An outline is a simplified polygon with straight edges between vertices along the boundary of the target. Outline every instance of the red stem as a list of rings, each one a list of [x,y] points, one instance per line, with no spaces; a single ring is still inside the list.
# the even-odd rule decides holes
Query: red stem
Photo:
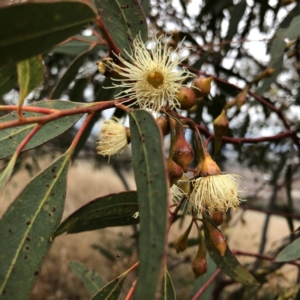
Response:
[[[239,255],[253,257],[261,259],[270,261],[275,262],[276,257],[272,257],[256,253],[251,253],[237,250],[232,252],[236,255]],[[285,262],[285,263],[299,267],[300,267],[300,264],[293,261],[289,261],[291,262]]]
[[[93,117],[95,113],[95,112],[90,114],[85,118],[84,122],[77,133],[69,149],[71,154],[72,154],[81,137],[88,126]]]
[[[217,269],[214,273],[206,282],[199,290],[192,299],[192,300],[196,300],[200,298],[200,297],[205,291],[213,282],[217,276],[218,276],[221,271],[220,269]]]
[[[137,278],[132,284],[132,285],[125,299],[126,300],[130,300],[132,297],[135,290],[136,282],[137,284]]]
[[[58,111],[60,110],[44,108],[35,106],[22,106],[22,111],[26,111],[39,113],[44,114],[50,114]],[[0,106],[0,111],[5,111],[9,110],[13,111],[17,110],[18,106],[16,105],[6,105],[4,106]]]
[[[277,212],[272,210],[268,210],[256,208],[254,208],[247,206],[240,206],[241,209],[246,210],[250,210],[259,212],[264,213],[268,215],[275,215],[283,217],[289,217],[295,219],[300,219],[300,215],[296,214],[286,213]]]
[[[96,24],[101,31],[110,49],[110,52],[113,52],[115,55],[119,55],[120,51],[119,49],[113,40],[110,34],[105,27],[103,22],[99,16],[98,16],[96,20]]]
[[[18,147],[15,152],[16,157],[20,154],[23,149],[33,136],[39,131],[42,126],[42,125],[39,124],[35,126],[30,132],[22,141],[18,146]]]
[[[0,130],[17,126],[34,123],[44,124],[54,120],[57,119],[67,116],[71,115],[88,113],[88,114],[96,112],[100,110],[103,110],[115,107],[116,102],[120,103],[124,102],[128,102],[128,99],[121,99],[119,100],[114,100],[102,102],[100,102],[90,105],[82,107],[79,107],[71,109],[62,110],[58,111],[57,109],[54,113],[44,116],[32,117],[22,119],[22,121],[18,120],[15,120],[1,123],[0,126]]]

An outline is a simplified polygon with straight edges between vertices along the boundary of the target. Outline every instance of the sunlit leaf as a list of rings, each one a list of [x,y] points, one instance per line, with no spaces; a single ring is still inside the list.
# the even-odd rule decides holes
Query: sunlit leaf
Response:
[[[0,285],[0,294],[8,299],[27,299],[40,271],[43,260],[51,245],[51,236],[54,230],[59,223],[63,212],[66,189],[66,178],[69,162],[69,153],[67,152],[43,171],[34,177],[8,209],[0,221]]]
[[[71,127],[81,118],[82,114],[78,114],[76,115],[72,115],[62,118],[56,120],[48,123],[43,126],[34,136],[24,148],[22,151],[28,150],[36,147],[50,140],[64,132]],[[36,124],[26,124],[26,125],[9,128],[0,130],[0,159],[12,156],[15,151],[17,147],[32,129]],[[61,110],[74,108],[82,106],[87,104],[74,103],[67,101],[52,101],[46,100],[34,104],[34,106],[52,109],[56,109]],[[6,122],[15,120],[19,119],[16,112],[13,112],[1,118],[0,119],[0,124]],[[23,112],[24,117],[38,116],[42,114],[30,112]]]
[[[44,68],[42,58],[41,56],[36,56],[29,59],[24,60],[18,63],[17,66],[18,78],[20,91],[19,94],[19,98],[18,107],[21,108],[25,99],[29,93],[39,86],[42,83],[44,75]]]

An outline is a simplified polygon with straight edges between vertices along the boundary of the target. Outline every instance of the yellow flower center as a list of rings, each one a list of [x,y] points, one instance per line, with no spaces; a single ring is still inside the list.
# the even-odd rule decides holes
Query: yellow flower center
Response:
[[[163,76],[160,72],[154,71],[150,73],[147,78],[147,82],[155,88],[157,88],[161,85],[162,85],[164,81],[164,77]]]

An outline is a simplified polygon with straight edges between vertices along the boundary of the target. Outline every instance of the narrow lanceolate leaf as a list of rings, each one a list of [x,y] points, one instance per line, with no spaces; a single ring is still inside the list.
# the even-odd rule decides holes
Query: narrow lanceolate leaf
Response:
[[[29,59],[25,60],[22,61],[17,64],[18,78],[20,91],[19,93],[19,97],[18,108],[20,109],[27,95],[36,88],[42,83],[44,74],[44,70],[42,58],[41,56],[36,56]]]
[[[138,0],[95,0],[95,3],[98,9],[98,12],[105,26],[112,38],[114,42],[124,56],[127,57],[126,51],[130,54],[132,50],[131,48],[133,39],[139,35],[144,42],[147,40],[147,22],[145,16]]]
[[[255,278],[241,265],[233,254],[230,250],[228,246],[227,247],[223,258],[217,249],[213,246],[209,237],[209,232],[204,222],[204,226],[205,236],[205,241],[208,252],[211,257],[217,266],[219,268],[232,279],[245,285],[252,286],[258,285],[258,284]]]
[[[103,282],[97,272],[89,268],[83,264],[77,261],[71,261],[67,263],[69,267],[77,277],[81,280],[88,291],[89,295],[92,296],[96,294],[100,289],[103,285]]]
[[[89,50],[88,50],[84,52],[75,57],[62,76],[55,87],[54,88],[51,95],[50,96],[51,99],[59,99],[64,90],[68,88],[69,84],[74,80],[74,74],[76,74],[78,70],[86,58],[89,52]]]
[[[118,300],[120,295],[120,294],[124,281],[129,273],[125,273],[127,272],[124,273],[103,287],[91,300]]]
[[[164,274],[163,287],[162,291],[162,295],[161,300],[176,300],[176,295],[174,287],[172,281],[170,277],[170,275],[167,270],[166,270]]]
[[[17,158],[18,155],[15,153],[11,158],[9,162],[5,168],[0,175],[0,195],[2,191],[2,190],[5,186],[9,179],[13,171]]]
[[[132,149],[134,171],[137,188],[140,217],[140,223],[139,254],[140,262],[138,275],[139,277],[134,295],[134,299],[152,300],[155,299],[155,294],[161,283],[162,275],[162,266],[165,248],[166,238],[167,211],[168,199],[168,189],[167,176],[163,152],[162,142],[159,128],[151,115],[147,112],[143,110],[135,110],[130,115],[130,125]]]
[[[139,218],[137,217],[138,207],[137,194],[134,190],[117,194],[111,194],[96,199],[88,203],[69,216],[57,229],[54,234],[55,237],[65,232],[70,233],[74,233],[99,229],[107,227],[131,225],[139,223]]]
[[[300,258],[300,238],[297,238],[297,239],[283,249],[278,255],[276,259],[276,262],[282,262],[295,260],[299,258]]]
[[[14,64],[8,64],[4,66],[1,68],[0,66],[0,96],[10,91],[15,85],[17,81],[17,72],[16,65]]]
[[[54,230],[59,223],[63,212],[66,189],[66,177],[69,161],[69,153],[67,152],[38,175],[34,177],[8,209],[0,221],[0,285],[0,299],[19,300],[26,300],[36,280],[41,268],[42,262],[51,245],[51,236]]]
[[[22,151],[28,150],[36,147],[48,141],[61,134],[74,125],[82,116],[82,113],[77,115],[72,115],[61,118],[46,124],[35,134]],[[14,127],[0,130],[0,159],[9,157],[13,154],[20,143],[26,137],[36,124],[26,124],[28,125]],[[42,101],[35,104],[32,106],[39,107],[62,110],[74,108],[82,106],[87,104],[82,104],[65,101]],[[1,118],[0,119],[0,124],[6,122],[16,120],[19,118],[16,112],[13,112]],[[43,115],[36,113],[23,111],[23,117],[29,117]]]
[[[1,31],[0,42],[1,53],[0,58],[0,66],[6,63],[11,63],[23,60],[45,52],[72,35],[77,33],[90,21],[95,20],[96,13],[91,2],[84,0],[26,0],[22,1],[14,0],[2,0],[0,3],[0,28],[6,28]]]

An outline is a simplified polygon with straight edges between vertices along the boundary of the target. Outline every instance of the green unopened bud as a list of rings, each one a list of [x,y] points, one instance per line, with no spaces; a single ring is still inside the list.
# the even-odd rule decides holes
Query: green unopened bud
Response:
[[[215,154],[215,158],[216,156],[216,155],[219,151],[222,141],[222,138],[228,128],[228,123],[229,125],[226,115],[226,111],[223,109],[220,115],[215,119],[213,123],[214,128],[214,132]]]
[[[203,97],[208,95],[210,93],[211,87],[211,83],[213,79],[213,77],[210,77],[206,78],[198,78],[194,80],[191,86],[191,88],[194,92],[197,98]]]
[[[209,234],[209,236],[211,243],[216,250],[218,251],[222,258],[223,257],[224,257],[226,251],[227,245],[226,239],[222,232],[220,231],[216,228],[208,221],[206,221],[205,224],[207,227]]]
[[[206,248],[203,233],[200,233],[199,236],[200,239],[198,251],[192,263],[192,269],[194,273],[196,279],[198,278],[207,272],[208,266],[206,258]]]
[[[170,181],[170,186],[171,186],[179,180],[182,176],[184,172],[182,168],[176,163],[174,162],[172,158],[169,157],[167,161],[167,169]]]
[[[193,224],[193,220],[192,220],[189,226],[184,233],[177,238],[174,242],[174,247],[177,253],[185,251],[188,245],[188,237],[191,230]]]
[[[178,91],[176,97],[180,105],[180,108],[183,110],[187,110],[194,106],[195,102],[196,96],[193,90],[187,87],[181,87]]]

